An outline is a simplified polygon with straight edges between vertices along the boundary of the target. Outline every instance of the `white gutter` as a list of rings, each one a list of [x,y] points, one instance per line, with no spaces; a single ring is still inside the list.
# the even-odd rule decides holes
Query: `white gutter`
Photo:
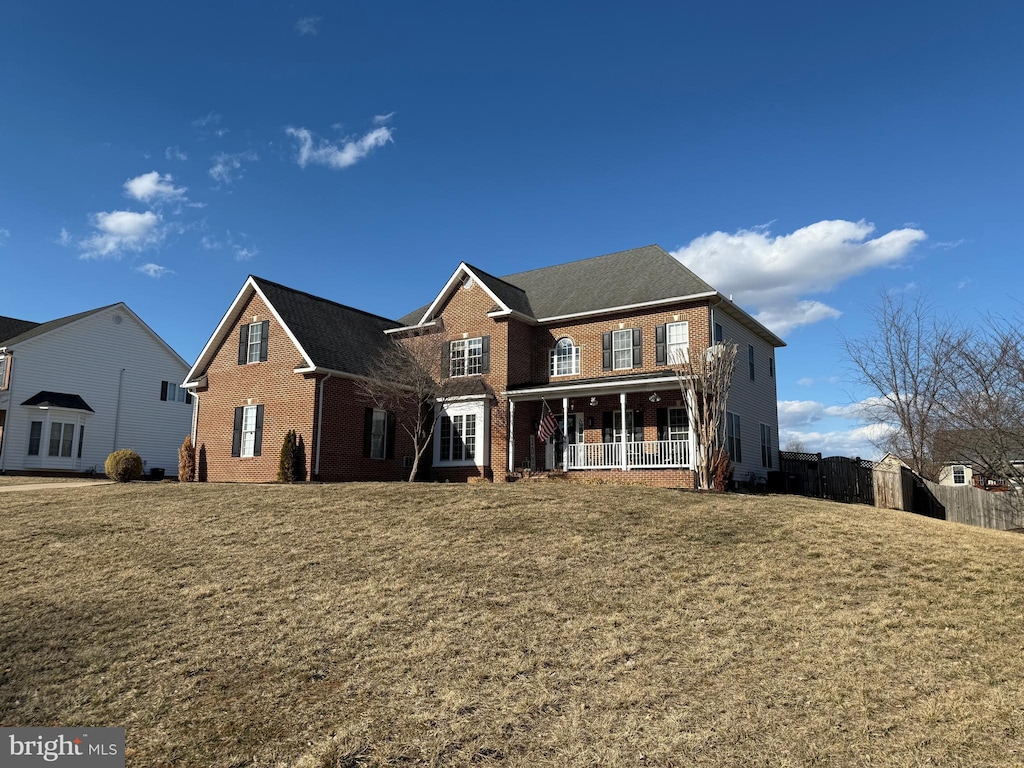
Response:
[[[527,390],[508,390],[500,393],[509,398],[530,399],[549,394],[554,395],[562,393],[590,393],[594,394],[613,393],[624,391],[651,391],[660,389],[662,385],[678,382],[678,376],[672,375],[641,379],[633,379],[620,382],[611,381],[574,385],[570,384],[556,385],[534,388]]]
[[[406,326],[390,329],[386,329],[382,332],[386,335],[396,334],[405,332],[431,328],[438,326],[439,322],[436,320],[430,322],[411,326]]]
[[[603,308],[595,310],[541,318],[537,318],[536,322],[543,323],[614,313],[687,301],[692,301],[721,295],[716,291],[712,291],[686,296],[675,297],[621,306]]]
[[[8,405],[6,411],[6,416],[3,429],[4,435],[0,441],[0,472],[6,471],[5,461],[6,453],[6,447],[9,440],[6,434],[9,430],[11,423],[12,406],[15,402],[13,391],[13,352],[7,347],[2,347],[0,351],[8,356],[7,365],[7,373],[8,385],[7,389],[8,397]]]

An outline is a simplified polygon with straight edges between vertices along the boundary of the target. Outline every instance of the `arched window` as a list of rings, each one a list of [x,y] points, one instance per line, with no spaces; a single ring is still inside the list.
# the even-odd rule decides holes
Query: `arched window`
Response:
[[[550,376],[578,375],[580,371],[580,348],[576,346],[571,338],[565,337],[559,339],[554,348],[550,353]]]

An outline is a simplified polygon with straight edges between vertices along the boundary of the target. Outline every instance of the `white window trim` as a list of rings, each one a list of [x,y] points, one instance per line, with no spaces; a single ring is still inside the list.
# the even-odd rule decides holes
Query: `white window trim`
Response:
[[[482,343],[483,336],[470,338],[451,340],[449,354],[449,375],[453,377],[461,377],[481,374],[483,354]],[[456,373],[457,350],[461,352],[459,356],[464,372]],[[476,361],[477,371],[470,371],[471,350],[477,353],[471,357]]]
[[[667,323],[665,327],[665,348],[666,360],[669,365],[673,365],[687,362],[688,358],[689,342],[688,321],[676,321],[678,322]],[[671,336],[671,328],[680,326],[683,330],[682,335],[685,340],[681,342],[674,343],[670,340]]]
[[[257,426],[257,413],[258,405],[247,405],[243,407],[242,426],[240,440],[240,452],[239,454],[241,458],[250,458],[255,457],[255,438]],[[250,412],[252,416],[251,423],[251,429],[246,429],[249,423],[248,419]],[[247,443],[247,436],[251,434],[251,443]]]
[[[666,431],[667,439],[672,440],[689,440],[689,419],[686,407],[678,406],[676,407],[669,407],[666,418]],[[673,432],[672,419],[673,412],[679,412],[683,413],[684,428],[681,433]]]
[[[967,485],[966,474],[966,465],[953,465],[951,468],[951,479],[953,485]],[[962,478],[958,483],[957,478],[957,470],[960,470],[961,478]]]
[[[550,378],[555,378],[580,374],[581,366],[581,348],[574,343],[571,338],[565,337],[561,337],[558,341],[553,349],[549,351],[549,372]],[[570,342],[572,370],[568,372],[558,373],[556,363],[558,359],[558,345],[563,341]]]
[[[488,399],[481,399],[473,401],[461,401],[444,403],[437,406],[439,410],[437,425],[434,432],[433,447],[434,467],[468,467],[472,466],[483,467],[489,463],[490,431],[489,417],[490,403]],[[476,437],[475,458],[468,460],[442,460],[440,455],[441,433],[441,418],[446,415],[450,417],[470,415],[476,416]]]
[[[29,408],[25,424],[24,465],[25,469],[51,469],[76,470],[81,468],[83,459],[78,456],[82,432],[81,427],[88,425],[89,414],[76,409],[67,409],[55,408],[39,409],[33,406]],[[73,424],[71,452],[71,456],[49,456],[50,431],[53,424]],[[28,453],[32,421],[42,422],[40,437],[39,452],[33,455]]]
[[[262,341],[262,322],[249,323],[249,328],[247,340],[246,360],[246,364],[251,364],[260,362],[260,353]],[[253,340],[254,335],[253,328],[258,329],[258,335],[255,342]],[[253,351],[255,348],[255,359],[253,359]]]
[[[628,370],[633,368],[633,341],[633,329],[612,330],[612,370]],[[628,352],[629,357],[627,365],[621,366],[617,364],[616,352]],[[625,337],[628,341],[627,346],[623,349],[617,349],[616,344],[616,339]]]

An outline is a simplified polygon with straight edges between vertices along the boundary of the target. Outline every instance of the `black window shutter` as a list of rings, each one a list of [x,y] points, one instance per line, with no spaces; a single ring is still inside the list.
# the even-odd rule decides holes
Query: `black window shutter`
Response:
[[[445,378],[449,377],[450,373],[450,349],[451,343],[446,341],[442,346],[441,353],[441,369],[442,377]]]
[[[390,459],[394,459],[395,455],[396,418],[394,413],[388,411],[386,426],[386,449],[385,458]]]
[[[657,438],[660,442],[668,439],[668,408],[656,408]]]
[[[363,454],[364,457],[369,457],[371,452],[373,413],[373,408],[366,407],[364,412]]]
[[[667,364],[666,344],[666,324],[660,324],[655,327],[656,365],[663,365]]]
[[[238,365],[245,365],[247,361],[247,352],[249,329],[248,324],[243,324],[240,328],[238,359]]]
[[[262,322],[262,328],[260,350],[260,361],[267,361],[269,330],[269,321],[266,320]]]
[[[167,399],[168,381],[161,381],[160,401],[166,401]]]
[[[642,367],[642,332],[640,328],[632,329],[632,367],[637,368]]]
[[[191,393],[187,392],[186,393],[186,401],[185,399],[186,404],[191,404],[192,402],[192,397]]]
[[[611,332],[604,332],[602,335],[602,370],[612,370],[612,336]]]
[[[256,424],[254,446],[254,456],[260,456],[261,454],[264,414],[264,406],[259,404],[256,408]]]
[[[610,411],[604,411],[602,419],[602,442],[606,443],[610,443],[614,442],[614,412]]]
[[[490,361],[490,335],[481,337],[481,367],[480,372],[483,374],[489,373]]]
[[[234,427],[231,457],[240,457],[242,424],[244,407],[236,407],[234,414]]]

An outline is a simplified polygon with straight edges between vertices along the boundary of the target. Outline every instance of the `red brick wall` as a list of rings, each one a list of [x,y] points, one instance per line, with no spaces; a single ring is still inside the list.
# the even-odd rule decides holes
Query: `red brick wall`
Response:
[[[294,428],[305,446],[308,466],[312,445],[315,396],[315,378],[293,373],[302,363],[300,354],[259,296],[254,294],[244,307],[238,320],[232,327],[222,345],[217,349],[207,370],[208,386],[200,390],[196,446],[201,479],[217,482],[228,481],[249,481],[264,482],[276,480],[281,448],[287,431]],[[239,406],[264,404],[264,419],[261,456],[244,458],[231,456],[235,408]],[[238,342],[240,325],[269,320],[267,362],[238,365]]]
[[[579,379],[653,372],[669,372],[668,367],[656,365],[655,330],[656,325],[688,320],[690,348],[695,352],[702,351],[709,346],[709,303],[704,300],[699,302],[682,303],[672,308],[607,315],[561,324],[534,328],[532,341],[533,355],[531,380],[535,383],[547,382],[560,383]],[[624,370],[602,370],[602,333],[610,331],[631,329],[639,327],[642,331],[642,367]],[[581,348],[581,373],[577,376],[560,376],[550,380],[548,353],[559,339],[568,336]]]
[[[365,408],[375,406],[362,394],[355,380],[331,377],[326,380],[324,394],[323,435],[320,447],[320,479],[326,481],[369,481],[406,480],[410,470],[402,467],[402,458],[413,454],[412,440],[399,423],[396,427],[394,459],[374,459],[363,456]],[[315,466],[315,442],[311,454],[311,466]],[[405,423],[410,423],[409,414],[399,414],[399,421],[405,416]]]

